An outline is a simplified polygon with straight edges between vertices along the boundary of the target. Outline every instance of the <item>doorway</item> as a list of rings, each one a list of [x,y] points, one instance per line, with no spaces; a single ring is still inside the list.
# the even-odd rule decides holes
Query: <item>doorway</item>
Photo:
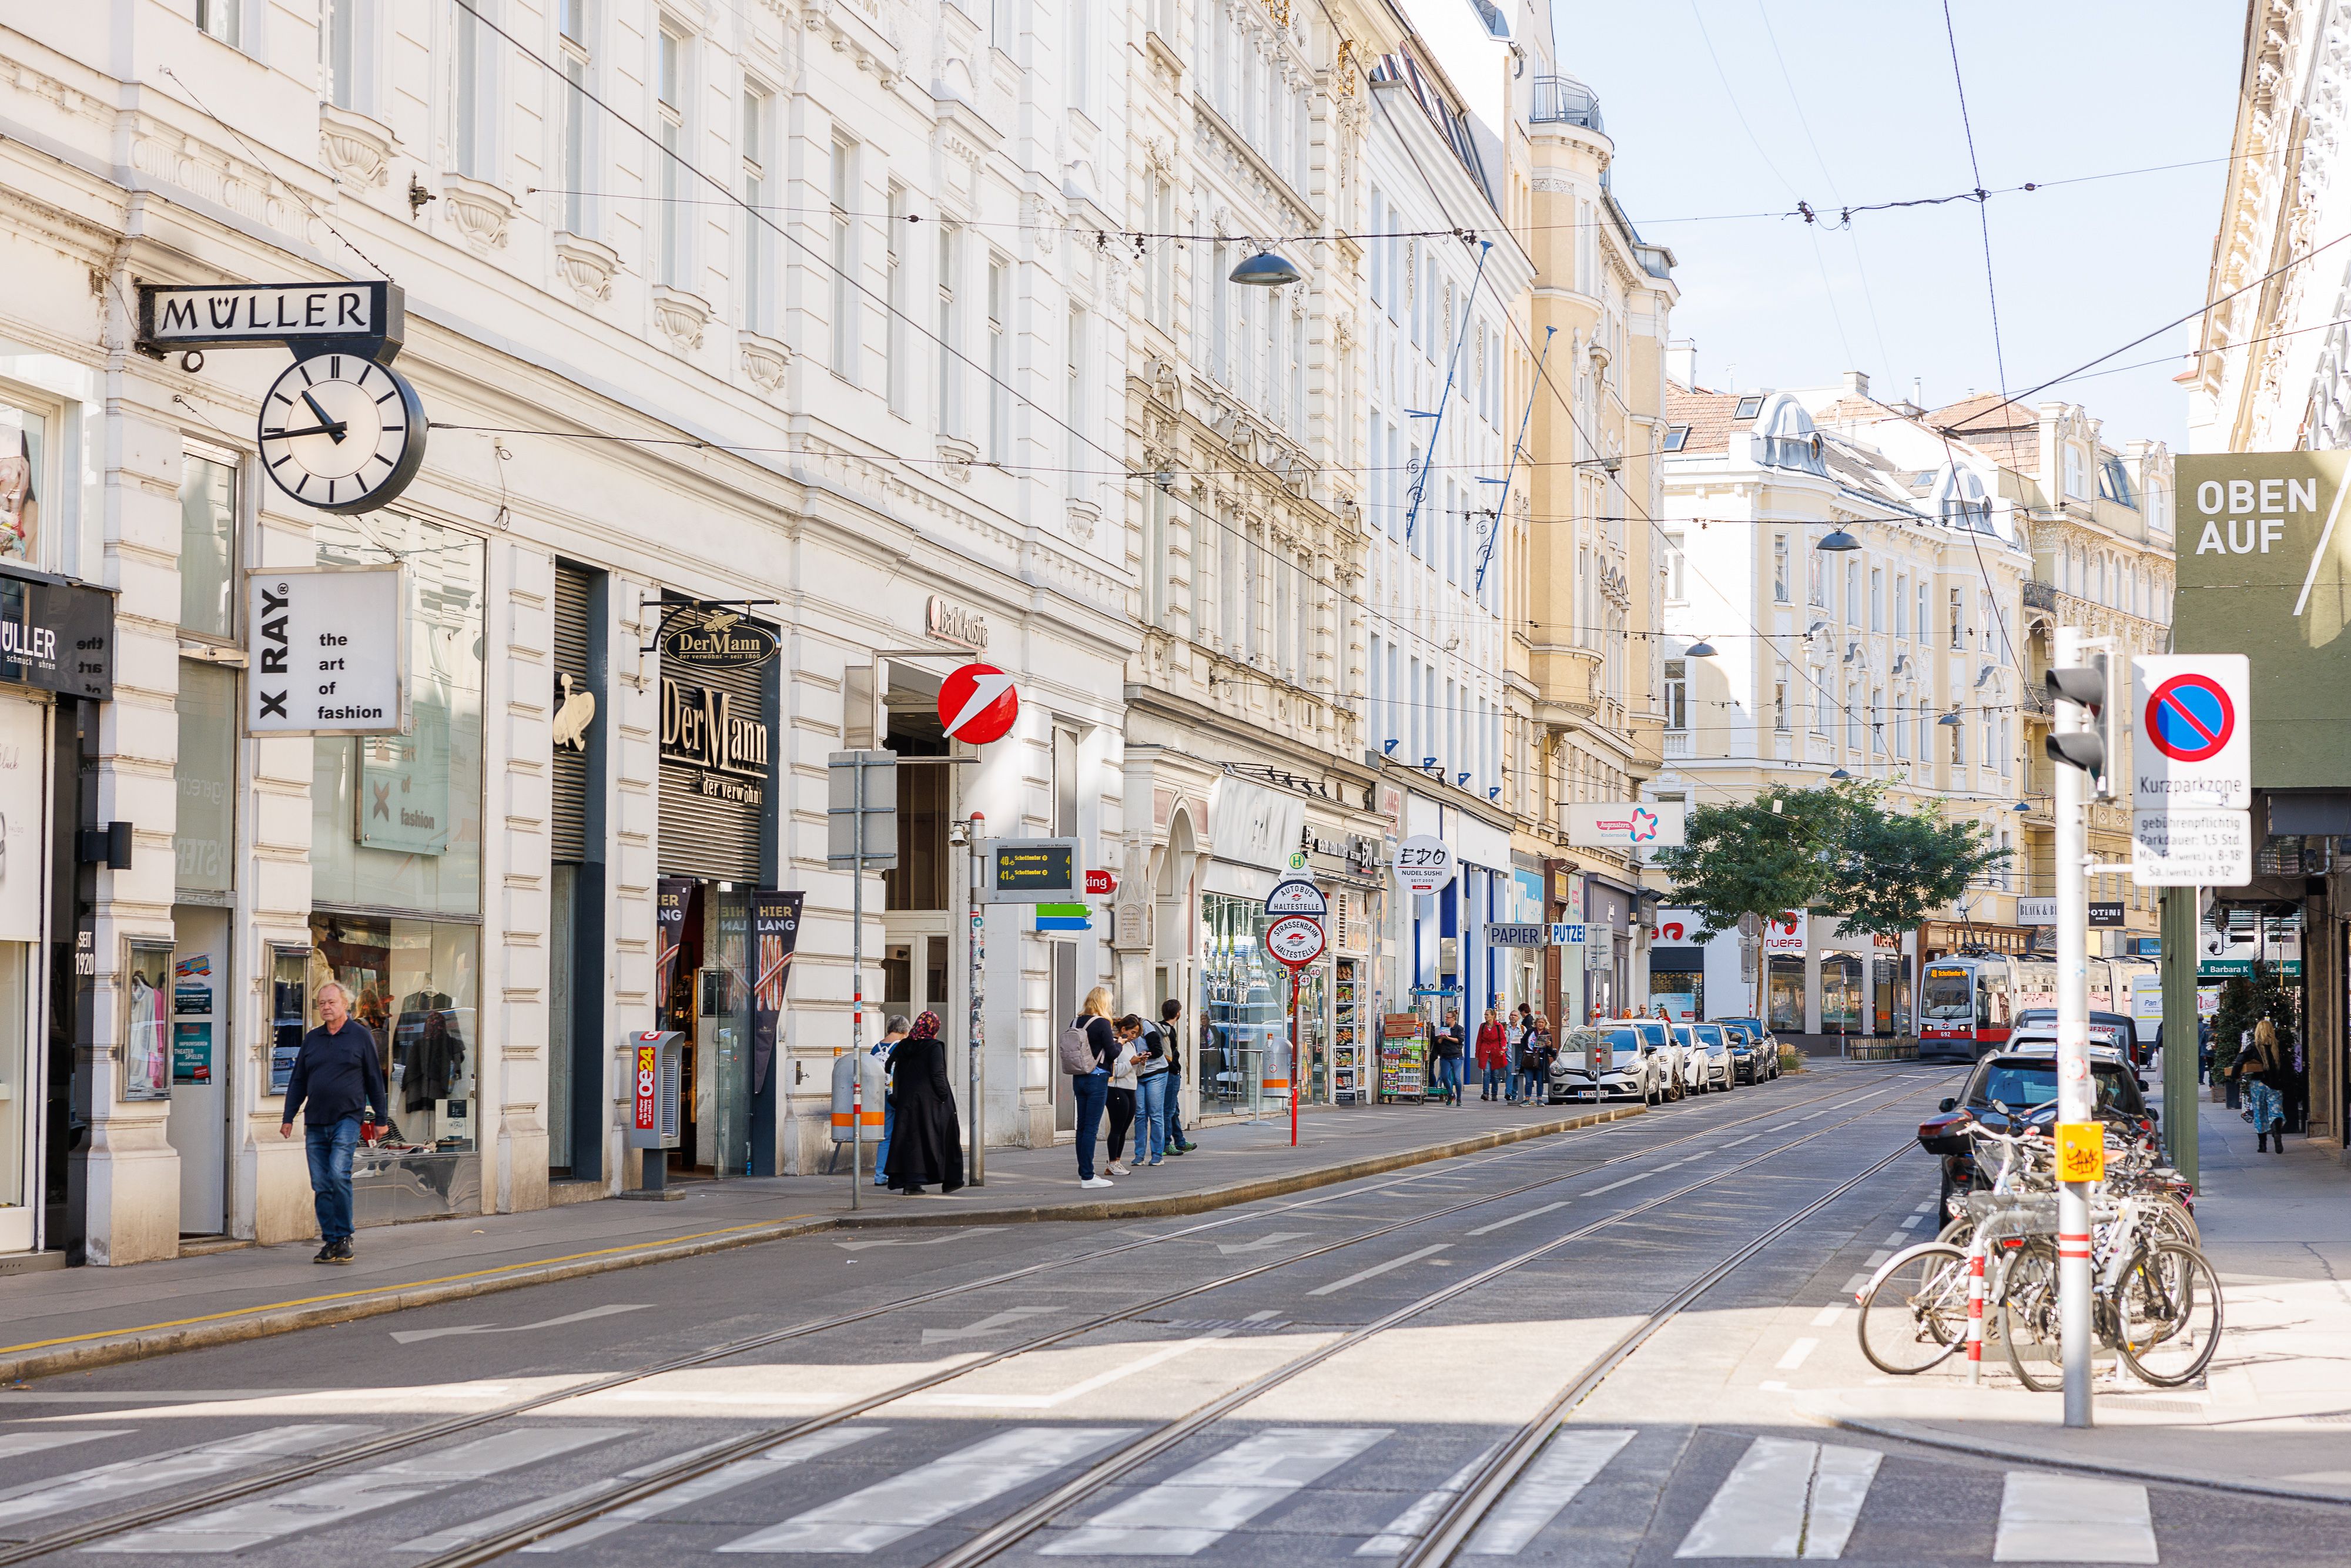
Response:
[[[666,986],[660,998],[658,1028],[679,1032],[688,1044],[682,1055],[680,1099],[690,1113],[682,1118],[679,1146],[669,1153],[668,1167],[680,1174],[729,1178],[750,1171],[752,988],[747,975],[752,888],[745,883],[664,877],[663,898],[676,900],[675,953],[664,955]]]
[[[216,1236],[226,1230],[231,1041],[235,1038],[230,1013],[230,911],[217,906],[182,904],[172,910],[175,941],[171,976],[170,1026],[171,1096],[166,1124],[166,1137],[179,1155],[181,1236]]]

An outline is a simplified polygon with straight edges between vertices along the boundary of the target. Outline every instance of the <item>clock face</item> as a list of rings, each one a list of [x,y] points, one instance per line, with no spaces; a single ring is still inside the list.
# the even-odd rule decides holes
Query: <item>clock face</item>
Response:
[[[264,399],[257,427],[261,459],[272,480],[290,497],[307,505],[337,513],[359,513],[386,504],[403,491],[423,460],[426,425],[414,390],[398,374],[357,354],[335,352],[299,360],[277,381]]]

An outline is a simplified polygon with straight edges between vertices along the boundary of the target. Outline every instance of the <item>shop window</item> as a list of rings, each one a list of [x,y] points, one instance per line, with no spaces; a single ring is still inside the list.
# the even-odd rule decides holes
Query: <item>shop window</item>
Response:
[[[341,983],[351,998],[352,1016],[371,1030],[384,1071],[392,1116],[385,1152],[392,1154],[471,1151],[477,1124],[473,1095],[477,1040],[477,926],[429,920],[314,913],[310,922],[317,966],[308,987],[308,1028],[319,1024],[314,1005],[319,986],[330,977]]]
[[[381,565],[396,551],[408,574],[410,687],[414,723],[410,734],[315,741],[313,789],[312,900],[319,906],[465,916],[480,914],[484,616],[482,541],[464,532],[389,512],[371,514],[365,534],[347,519],[322,514],[315,522],[319,566]]]
[[[1821,967],[1821,1021],[1823,1032],[1868,1032],[1864,1009],[1862,960],[1850,955],[1824,956]]]
[[[181,586],[180,628],[199,636],[226,641],[235,637],[233,594],[236,578],[235,528],[237,470],[229,461],[191,454],[184,458],[179,496],[182,519],[179,572]]]
[[[175,699],[178,741],[175,766],[177,815],[174,828],[175,884],[180,893],[216,895],[205,902],[224,902],[233,887],[235,745],[238,727],[237,678],[234,669],[185,659],[180,663],[180,688]]]
[[[1650,975],[1647,1013],[1654,1017],[1660,1008],[1677,1022],[1706,1018],[1704,975],[1695,970],[1659,970],[1653,967]]]
[[[38,565],[41,561],[42,505],[47,494],[45,458],[46,420],[39,414],[0,401],[0,557]]]
[[[28,1122],[26,1111],[35,1097],[26,1077],[29,1065],[26,977],[27,943],[0,941],[0,1231],[13,1217],[16,1230],[30,1247],[30,1218],[24,1215]],[[16,1216],[8,1216],[9,1209],[20,1210]]]
[[[125,1030],[120,1098],[129,1101],[169,1100],[171,1092],[170,1022],[172,947],[170,943],[128,943],[123,977]]]
[[[1782,956],[1771,958],[1767,989],[1768,1026],[1775,1031],[1802,1032],[1805,1027],[1805,991],[1803,961],[1801,956]]]
[[[1270,1053],[1287,1051],[1287,980],[1279,965],[1262,949],[1266,921],[1260,901],[1214,894],[1201,894],[1201,992],[1196,1013],[1201,1020],[1197,1085],[1204,1107],[1253,1104],[1259,1095]]]

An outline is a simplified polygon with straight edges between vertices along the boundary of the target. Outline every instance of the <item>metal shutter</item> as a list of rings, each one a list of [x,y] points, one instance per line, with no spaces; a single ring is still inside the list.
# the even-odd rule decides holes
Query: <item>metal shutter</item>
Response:
[[[585,690],[601,705],[605,695],[596,689],[592,673],[590,610],[593,576],[589,570],[560,562],[556,567],[553,632],[553,691],[550,713],[565,700],[560,676],[569,674],[575,692]],[[559,862],[581,862],[587,860],[587,795],[590,770],[588,752],[559,744],[552,747],[552,859]]]
[[[769,774],[760,784],[757,806],[705,797],[700,788],[703,768],[664,757],[661,763],[658,867],[663,873],[757,883],[759,877],[762,822],[774,810],[773,722],[769,722]],[[703,690],[726,691],[740,712],[767,717],[766,688],[769,665],[729,671],[664,665],[663,676],[697,704]]]

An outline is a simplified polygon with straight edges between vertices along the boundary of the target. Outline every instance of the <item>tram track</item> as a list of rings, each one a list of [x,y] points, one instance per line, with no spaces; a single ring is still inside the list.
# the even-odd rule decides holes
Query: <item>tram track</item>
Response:
[[[78,1548],[285,1488],[310,1477],[422,1446],[562,1403],[593,1396],[628,1385],[1050,1273],[1061,1272],[1238,1224],[1276,1218],[1286,1213],[1410,1185],[1424,1174],[1237,1215],[1020,1268],[776,1330],[364,1442],[342,1450],[75,1525],[0,1550],[0,1568]],[[1412,1228],[1700,1142],[1715,1142],[1732,1128],[1783,1117],[1827,1100],[1853,1101],[1856,1086],[1849,1083],[1807,1097],[1534,1180],[1471,1197],[1103,1313],[904,1383],[831,1411],[710,1448],[554,1517],[431,1560],[420,1568],[450,1568],[488,1561],[794,1437],[823,1429],[949,1381],[1152,1312]],[[1881,1105],[1844,1118],[1552,1242],[1499,1268],[1503,1273],[1571,1241],[1664,1205],[1883,1109]],[[1583,1142],[1631,1124],[1619,1122],[1489,1157],[1496,1163]],[[1498,1275],[1489,1270],[1439,1294],[1446,1301]],[[1873,1100],[1908,1092],[1890,1085],[1860,1092]]]

